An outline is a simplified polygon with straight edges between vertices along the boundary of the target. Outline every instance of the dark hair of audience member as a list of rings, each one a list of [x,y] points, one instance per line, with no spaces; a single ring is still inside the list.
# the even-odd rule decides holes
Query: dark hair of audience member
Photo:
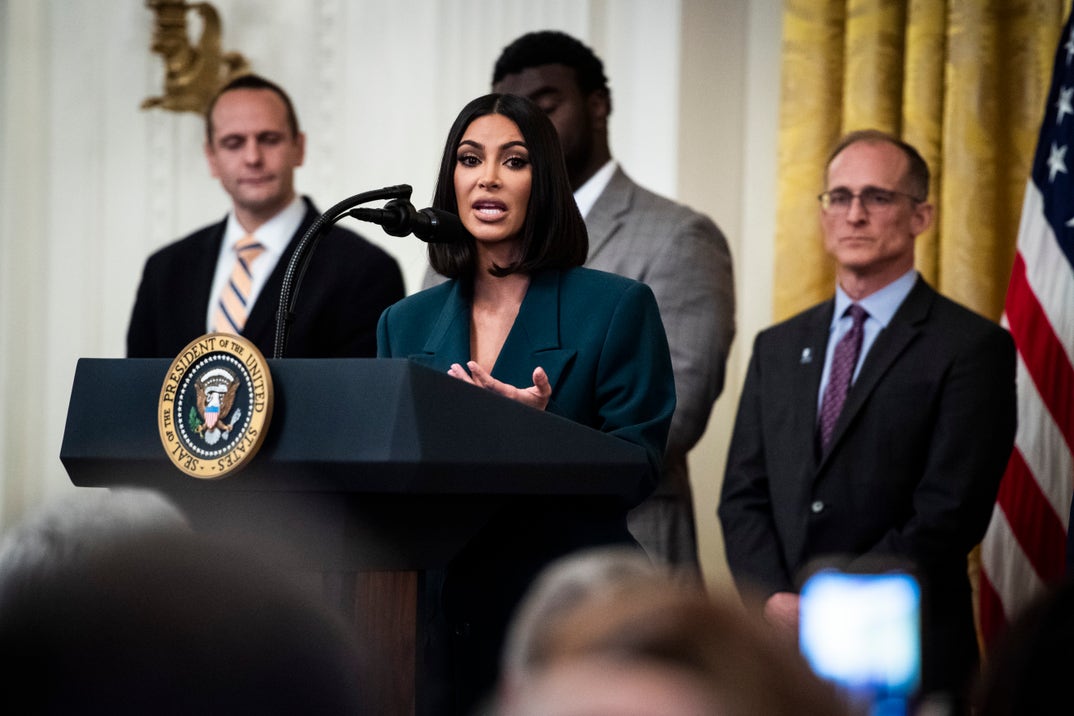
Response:
[[[1061,705],[1069,703],[1068,680],[1074,672],[1074,581],[1068,580],[1036,599],[1015,618],[988,656],[981,678],[974,695],[976,716],[1012,716],[1026,714],[1058,713]]]
[[[610,93],[602,62],[590,48],[575,38],[560,31],[546,30],[524,34],[504,48],[494,67],[492,83],[494,85],[508,75],[519,73],[529,68],[553,64],[564,65],[574,70],[578,85],[584,95],[599,90]]]
[[[35,713],[97,713],[120,714],[169,713],[358,713],[361,705],[363,662],[358,648],[342,620],[250,552],[194,534],[171,523],[121,526],[110,534],[74,519],[66,522],[61,514],[23,524],[6,542],[0,577],[0,641],[6,652],[4,702],[31,706]],[[44,563],[34,555],[52,557]]]

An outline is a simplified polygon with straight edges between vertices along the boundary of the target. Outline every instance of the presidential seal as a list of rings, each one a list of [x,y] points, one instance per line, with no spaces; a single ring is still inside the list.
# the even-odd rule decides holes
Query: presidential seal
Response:
[[[239,335],[213,332],[192,341],[172,363],[165,378],[158,405],[158,427],[163,446],[171,461],[186,474],[201,479],[217,479],[227,476],[249,463],[260,447],[267,432],[273,405],[273,386],[266,360],[254,344]]]

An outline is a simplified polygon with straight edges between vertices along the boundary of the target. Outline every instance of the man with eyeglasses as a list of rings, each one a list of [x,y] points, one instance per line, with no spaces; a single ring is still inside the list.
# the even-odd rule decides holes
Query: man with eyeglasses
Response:
[[[1015,434],[1015,349],[1006,330],[935,292],[914,269],[914,243],[933,220],[927,164],[913,147],[886,133],[868,129],[845,136],[829,157],[819,209],[825,249],[836,263],[835,297],[757,335],[733,433],[719,509],[728,561],[740,593],[758,600],[768,621],[792,636],[797,631],[799,583],[809,563],[838,554],[849,570],[865,570],[878,561],[910,563],[923,585],[922,694],[942,693],[960,700],[978,658],[966,557],[985,532]]]

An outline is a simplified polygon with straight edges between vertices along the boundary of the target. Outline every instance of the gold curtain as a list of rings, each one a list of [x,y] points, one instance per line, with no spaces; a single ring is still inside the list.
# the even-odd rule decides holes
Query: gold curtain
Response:
[[[1022,202],[1051,75],[1054,52],[1072,0],[785,0],[784,12],[774,312],[779,321],[833,294],[834,270],[822,247],[816,196],[823,188],[824,164],[831,146],[847,131],[872,127],[896,134],[917,147],[934,173],[929,199],[938,207],[935,226],[917,239],[916,263],[926,280],[943,293],[993,319],[1000,317],[1015,249]]]

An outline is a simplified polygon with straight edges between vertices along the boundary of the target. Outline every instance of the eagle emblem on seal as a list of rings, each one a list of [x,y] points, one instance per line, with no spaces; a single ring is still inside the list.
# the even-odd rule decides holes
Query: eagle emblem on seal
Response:
[[[196,411],[192,408],[189,417],[191,428],[204,439],[208,445],[214,445],[221,439],[227,439],[233,427],[241,418],[242,410],[238,409],[231,415],[233,405],[240,382],[232,372],[224,368],[217,367],[209,370],[195,380],[196,398]]]

